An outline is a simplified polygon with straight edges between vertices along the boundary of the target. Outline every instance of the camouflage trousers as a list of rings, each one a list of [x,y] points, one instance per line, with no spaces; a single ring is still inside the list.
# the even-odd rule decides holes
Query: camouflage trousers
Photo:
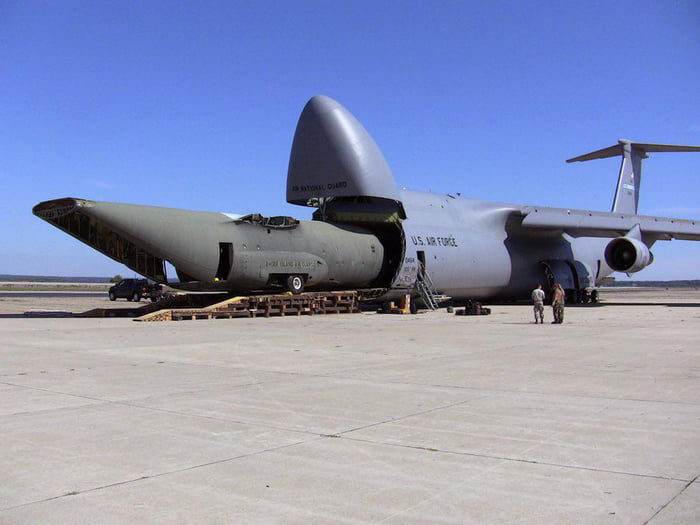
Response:
[[[554,323],[560,324],[563,322],[564,318],[564,305],[562,304],[554,304],[552,305],[553,311]]]
[[[534,311],[535,323],[539,322],[543,324],[544,307],[543,303],[538,301],[537,300],[534,304],[533,311]]]

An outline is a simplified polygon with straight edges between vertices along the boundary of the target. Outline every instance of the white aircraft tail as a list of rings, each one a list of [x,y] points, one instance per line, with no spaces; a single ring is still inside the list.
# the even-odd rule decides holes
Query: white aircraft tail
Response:
[[[615,194],[611,211],[616,213],[627,214],[637,214],[642,171],[642,160],[648,157],[648,152],[700,152],[700,146],[690,146],[642,143],[636,143],[623,139],[619,139],[618,144],[567,160],[567,162],[585,161],[622,155],[622,162]]]

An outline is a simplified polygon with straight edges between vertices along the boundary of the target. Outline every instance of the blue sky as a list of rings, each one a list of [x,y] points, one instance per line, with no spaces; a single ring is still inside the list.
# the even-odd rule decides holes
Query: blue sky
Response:
[[[608,210],[612,200],[619,161],[612,159],[566,165],[567,158],[613,144],[619,137],[648,142],[700,145],[700,3],[695,0],[661,1],[331,2],[24,1],[0,0],[0,232],[0,273],[75,275],[131,275],[130,271],[31,215],[31,207],[41,201],[65,196],[236,213],[288,214],[308,219],[310,210],[285,203],[286,170],[296,121],[308,98],[323,93],[345,105],[368,129],[384,153],[400,186],[507,202]],[[700,219],[700,154],[654,154],[645,164],[640,213]],[[656,262],[635,277],[641,279],[700,278],[700,243],[674,241],[655,245]]]

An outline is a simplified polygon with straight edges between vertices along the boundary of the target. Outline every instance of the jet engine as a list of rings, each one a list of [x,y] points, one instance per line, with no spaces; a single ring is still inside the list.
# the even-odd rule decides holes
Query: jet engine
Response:
[[[629,237],[621,237],[611,240],[606,247],[604,255],[605,260],[609,267],[616,271],[628,273],[634,273],[641,270],[653,262],[653,255],[647,246],[639,240]]]

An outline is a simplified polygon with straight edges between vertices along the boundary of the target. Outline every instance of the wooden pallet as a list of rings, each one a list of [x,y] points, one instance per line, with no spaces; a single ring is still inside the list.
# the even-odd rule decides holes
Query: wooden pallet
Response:
[[[134,319],[136,321],[170,321],[209,319],[223,319],[265,317],[295,315],[304,315],[354,313],[359,313],[359,303],[357,291],[344,291],[342,292],[312,292],[295,295],[282,294],[278,295],[263,295],[235,297],[226,300],[209,306],[197,308],[171,308],[158,310]]]

